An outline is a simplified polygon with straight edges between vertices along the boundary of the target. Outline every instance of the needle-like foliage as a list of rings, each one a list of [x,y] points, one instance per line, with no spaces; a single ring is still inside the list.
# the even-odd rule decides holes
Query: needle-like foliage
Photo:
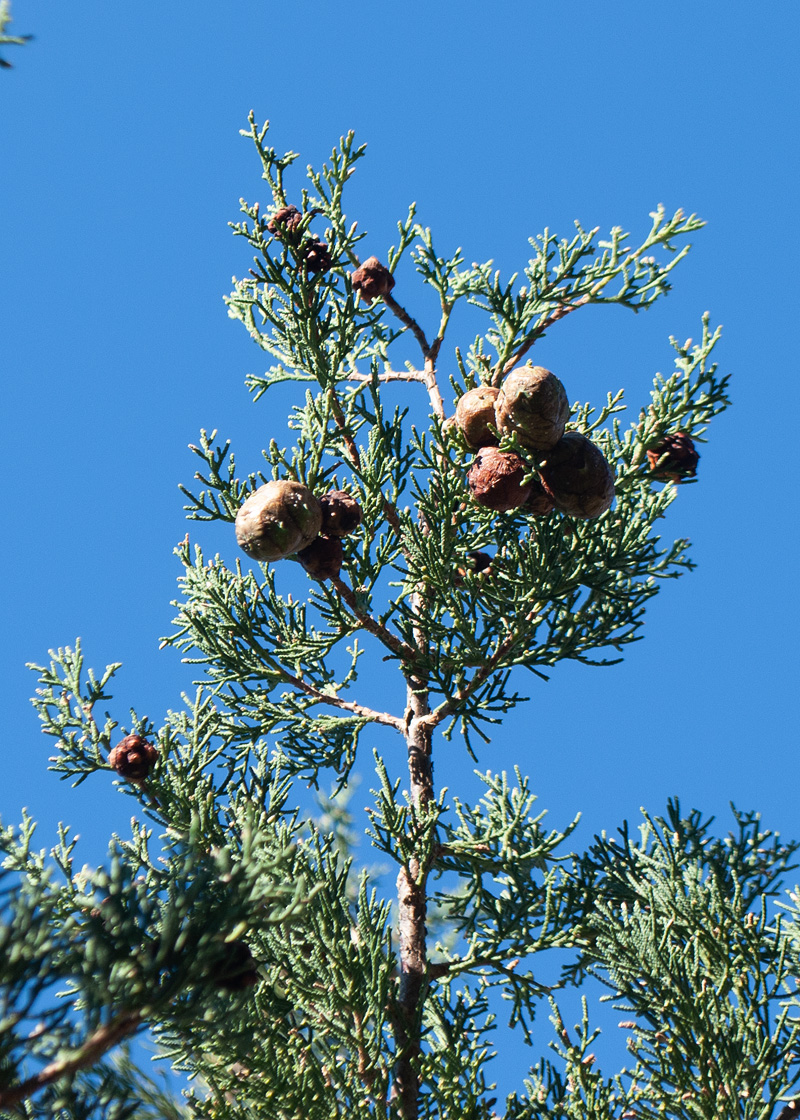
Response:
[[[274,424],[260,460],[237,465],[231,439],[203,430],[195,447],[196,481],[181,488],[200,539],[175,549],[182,569],[174,626],[164,642],[197,668],[196,692],[158,723],[133,710],[121,727],[110,694],[119,666],[87,671],[80,642],[41,665],[35,707],[57,746],[52,769],[75,784],[115,777],[138,811],[129,838],[112,838],[107,868],[74,867],[74,843],[65,829],[49,854],[32,849],[32,822],[0,832],[4,876],[0,907],[0,1116],[326,1120],[333,1118],[649,1117],[762,1120],[798,1083],[800,926],[796,895],[776,908],[795,851],[743,814],[729,837],[716,838],[698,812],[646,818],[639,835],[601,836],[583,854],[568,847],[575,826],[546,828],[529,777],[485,772],[479,801],[434,788],[432,760],[439,737],[458,738],[475,759],[505,715],[564,660],[607,666],[639,638],[648,601],[692,565],[687,541],[662,539],[663,517],[695,470],[674,468],[670,440],[693,449],[729,401],[713,357],[720,335],[704,314],[696,342],[671,340],[672,364],[626,423],[622,389],[612,385],[599,405],[573,403],[566,429],[590,440],[614,474],[614,503],[592,518],[520,503],[502,511],[475,502],[466,480],[475,452],[451,411],[470,389],[499,390],[546,332],[591,303],[643,311],[666,293],[701,221],[656,209],[640,235],[580,227],[563,239],[545,229],[512,275],[441,252],[411,206],[371,269],[380,290],[363,286],[362,230],[345,212],[346,187],[365,151],[348,134],[302,185],[293,151],[280,156],[251,115],[246,132],[262,165],[266,198],[242,204],[233,232],[254,258],[227,301],[265,357],[266,368],[246,379],[256,403],[280,382],[299,382],[286,439]],[[234,524],[245,501],[272,480],[302,485],[318,497],[345,490],[361,519],[342,540],[341,564],[319,575],[302,555],[260,564],[236,550]],[[539,1056],[504,1104],[492,1086],[490,1060],[507,1028],[542,1050],[543,1002],[556,1028],[551,1056]],[[382,865],[357,860],[345,786],[364,757],[364,735],[378,747],[368,835]],[[621,1015],[630,1061],[608,1075],[588,1003],[600,983]],[[189,1084],[181,1099],[147,1076],[119,1044],[146,1030]],[[526,485],[546,476],[549,452],[526,446],[519,431],[493,425],[490,440],[523,459]],[[210,558],[203,549],[204,522],[227,525],[231,548]],[[321,819],[303,815],[303,788],[334,787]],[[432,326],[410,313],[418,284],[432,290],[438,311]],[[585,989],[581,1022],[570,1028],[558,1002],[572,988]],[[457,305],[479,334],[452,340]],[[408,781],[391,777],[400,744],[408,756]]]

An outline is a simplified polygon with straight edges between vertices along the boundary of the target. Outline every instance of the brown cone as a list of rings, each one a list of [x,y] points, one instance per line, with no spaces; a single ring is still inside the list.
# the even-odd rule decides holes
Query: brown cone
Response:
[[[303,217],[300,211],[292,204],[279,209],[267,224],[267,230],[281,240],[296,241],[298,236],[298,230]]]
[[[496,423],[499,431],[516,434],[524,446],[534,450],[549,450],[562,438],[570,410],[565,390],[559,379],[547,369],[529,364],[512,370],[503,383],[496,404]]]
[[[453,577],[453,583],[457,586],[463,585],[464,580],[468,573],[485,573],[487,576],[491,574],[491,569],[492,557],[484,552],[476,550],[466,553],[465,563],[465,567],[458,567]]]
[[[550,513],[555,507],[553,502],[538,479],[533,480],[530,494],[524,505],[525,511],[533,516],[543,516]]]
[[[597,517],[610,508],[614,497],[614,477],[610,466],[601,451],[588,438],[577,432],[572,431],[565,434],[548,455],[539,472],[544,491],[558,508],[575,517],[589,519]]]
[[[800,1097],[787,1103],[773,1120],[796,1120],[800,1115]]]
[[[362,521],[362,509],[357,500],[345,491],[331,491],[320,496],[319,501],[322,511],[322,519],[321,534],[330,537],[343,537],[354,531]]]
[[[322,513],[319,502],[310,490],[302,484],[288,480],[274,480],[260,487],[243,503],[237,514],[235,524],[237,542],[248,555],[257,560],[271,562],[284,558],[305,547],[319,534],[322,521]]]
[[[328,245],[315,237],[307,245],[302,252],[303,258],[309,273],[321,273],[330,270],[333,264]]]
[[[653,478],[660,481],[672,481],[679,483],[690,477],[695,477],[700,456],[691,438],[682,431],[666,436],[655,448],[646,451]],[[662,462],[658,462],[665,456]]]
[[[368,303],[372,303],[376,298],[383,297],[389,294],[396,284],[394,278],[387,268],[376,257],[372,256],[353,272],[351,279],[353,290],[359,293],[359,297]]]
[[[456,405],[455,420],[467,443],[472,449],[477,450],[483,447],[496,446],[499,441],[497,436],[489,427],[496,428],[495,404],[500,391],[492,386],[482,385],[463,394]]]
[[[145,780],[158,756],[158,751],[140,735],[132,734],[122,739],[119,744],[110,751],[108,758],[108,763],[110,767],[122,776],[138,784]]]
[[[298,552],[298,558],[305,571],[313,578],[322,581],[338,577],[344,557],[343,547],[340,537],[320,536],[305,549]]]
[[[526,501],[531,489],[530,483],[523,484],[522,480],[528,469],[526,463],[514,452],[503,452],[495,448],[489,447],[479,451],[468,473],[467,480],[472,497],[479,504],[497,511],[505,511],[519,507]]]

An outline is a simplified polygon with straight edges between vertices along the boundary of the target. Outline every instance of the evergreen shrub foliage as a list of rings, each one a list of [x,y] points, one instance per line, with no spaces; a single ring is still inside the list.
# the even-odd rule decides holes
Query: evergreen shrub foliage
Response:
[[[798,904],[781,890],[796,853],[747,814],[721,839],[699,815],[670,804],[665,815],[573,853],[568,828],[547,830],[527,777],[483,772],[484,795],[473,805],[434,787],[432,760],[437,738],[459,736],[474,760],[505,713],[523,701],[522,680],[546,676],[562,659],[609,665],[640,633],[647,602],[691,564],[686,540],[662,541],[657,525],[680,491],[660,448],[675,432],[701,444],[710,421],[728,405],[727,382],[711,359],[720,334],[704,315],[697,343],[672,341],[674,365],[626,427],[622,391],[571,408],[568,430],[588,436],[614,470],[613,508],[589,520],[520,506],[500,513],[471,499],[466,479],[474,453],[451,418],[454,400],[480,385],[501,389],[505,377],[560,320],[593,303],[644,310],[664,294],[700,220],[658,208],[640,241],[618,229],[532,237],[530,259],[518,275],[441,254],[411,207],[380,262],[393,277],[371,301],[352,279],[366,234],[345,215],[343,191],[365,150],[346,135],[304,190],[295,175],[296,153],[277,154],[251,115],[249,129],[269,192],[263,203],[245,203],[233,231],[256,256],[248,277],[236,282],[227,306],[268,357],[268,369],[247,382],[256,402],[280,381],[304,382],[291,415],[292,447],[271,440],[262,461],[237,474],[230,442],[202,432],[196,485],[184,488],[190,520],[229,522],[233,556],[235,515],[248,497],[272,478],[302,483],[315,495],[346,490],[361,506],[362,522],[344,539],[342,569],[294,596],[283,585],[300,571],[293,556],[270,565],[208,557],[188,539],[176,550],[183,568],[175,628],[165,642],[198,667],[197,693],[158,725],[133,711],[126,729],[105,713],[117,664],[98,675],[85,668],[80,642],[40,667],[35,707],[58,746],[52,768],[74,783],[109,780],[109,753],[123,735],[139,735],[159,752],[150,773],[116,777],[140,813],[129,839],[112,838],[107,869],[75,868],[68,830],[49,853],[32,847],[33,822],[0,832],[4,852],[0,968],[0,1115],[33,1117],[382,1118],[672,1117],[757,1120],[791,1095],[798,1076]],[[371,843],[396,872],[396,892],[386,889],[386,875],[353,865],[346,789],[365,729],[384,727],[376,742],[408,751],[408,779],[393,781],[381,746],[370,816]],[[600,1069],[587,1003],[577,1027],[564,1023],[558,992],[600,980],[621,1016],[631,1060],[610,1077]],[[553,1043],[505,1102],[497,1100],[487,1063],[507,1023],[542,1050],[549,1010]],[[190,1084],[182,1099],[143,1073],[123,1044],[146,1030]],[[371,706],[361,688],[365,652],[384,658],[405,699],[393,710]],[[438,301],[438,324],[421,324],[408,312],[397,267],[408,256]],[[482,317],[483,333],[449,351],[448,325],[459,302]],[[497,431],[500,450],[520,455],[530,484],[549,454],[525,447],[516,431]],[[332,780],[336,791],[316,820],[300,813],[301,788]]]

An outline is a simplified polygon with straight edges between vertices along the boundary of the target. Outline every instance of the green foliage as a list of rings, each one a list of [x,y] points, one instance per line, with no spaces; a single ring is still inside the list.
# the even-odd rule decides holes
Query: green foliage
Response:
[[[365,152],[348,134],[302,188],[293,179],[295,152],[279,156],[251,115],[249,129],[271,197],[243,205],[233,232],[256,254],[248,277],[236,282],[227,304],[271,363],[246,381],[256,402],[280,381],[303,382],[289,419],[291,447],[271,440],[260,461],[238,471],[231,441],[204,430],[196,446],[197,484],[182,488],[190,521],[232,524],[243,501],[266,480],[289,477],[318,493],[345,488],[362,507],[362,523],[345,540],[341,576],[309,583],[292,557],[272,567],[207,555],[188,538],[175,550],[183,570],[173,632],[163,642],[199,668],[196,692],[158,723],[136,712],[120,727],[110,689],[119,665],[87,672],[80,646],[53,652],[34,701],[46,733],[59,743],[52,769],[75,783],[112,777],[107,757],[120,735],[134,731],[156,746],[157,761],[141,781],[115,780],[160,838],[135,820],[130,839],[113,838],[107,869],[76,869],[67,830],[49,855],[31,850],[32,823],[2,831],[4,891],[0,905],[0,1115],[315,1120],[344,1116],[385,1118],[684,1117],[688,1120],[760,1120],[798,1084],[800,915],[796,897],[776,908],[795,851],[742,814],[731,836],[716,839],[698,813],[646,819],[636,840],[625,825],[617,842],[602,835],[582,854],[567,848],[578,821],[547,830],[527,777],[481,773],[484,795],[474,804],[433,788],[430,759],[438,738],[459,735],[470,753],[523,697],[519,681],[535,684],[564,660],[609,665],[639,636],[647,603],[671,580],[692,568],[687,540],[663,541],[658,527],[680,490],[655,478],[647,453],[679,430],[699,442],[729,399],[713,358],[719,335],[704,315],[698,342],[673,343],[674,363],[625,427],[623,391],[612,387],[600,407],[575,402],[567,428],[592,438],[614,470],[615,506],[594,520],[515,509],[500,515],[471,501],[465,478],[473,454],[448,416],[439,379],[444,364],[456,399],[477,384],[497,385],[561,319],[593,303],[644,310],[664,294],[701,221],[657,210],[644,237],[582,229],[562,240],[547,230],[531,240],[531,258],[506,279],[489,263],[466,266],[460,249],[443,256],[412,205],[382,259],[397,282],[392,292],[366,305],[356,300],[351,275],[364,234],[344,211],[345,186]],[[385,868],[357,866],[347,788],[365,732],[378,742],[377,724],[408,752],[409,782],[390,777],[388,752],[376,748],[378,783],[368,810],[370,840],[397,874],[397,903],[384,888]],[[625,1018],[629,1066],[606,1077],[586,997],[578,1026],[568,1029],[559,1003],[600,981]],[[506,1025],[539,1047],[545,1000],[555,1029],[552,1056],[539,1058],[502,1106],[490,1081],[492,1049]],[[181,1104],[112,1047],[146,1028],[190,1085]],[[433,334],[410,316],[400,298],[413,276],[436,292],[438,322]],[[405,698],[381,711],[363,694],[363,653],[385,662],[380,695]],[[444,356],[454,308],[461,301],[483,333]],[[301,813],[302,786],[334,781],[321,818]],[[503,433],[500,447],[523,455],[533,476],[544,458]],[[476,550],[491,554],[490,566],[478,572],[467,561]],[[273,220],[288,205],[298,209],[292,229]]]

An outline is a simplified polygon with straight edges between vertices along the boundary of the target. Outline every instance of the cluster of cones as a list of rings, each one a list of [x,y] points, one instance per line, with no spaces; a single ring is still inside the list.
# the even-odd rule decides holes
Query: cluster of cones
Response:
[[[485,384],[464,394],[457,403],[454,421],[469,447],[478,452],[466,478],[472,498],[480,505],[501,512],[523,507],[535,517],[546,514],[557,508],[577,518],[596,518],[609,509],[614,497],[614,474],[602,451],[589,438],[575,431],[564,431],[571,410],[563,384],[553,373],[542,367],[529,364],[512,369],[500,389]],[[518,444],[532,453],[532,463],[513,451],[501,451],[498,446],[503,435],[515,436]]]
[[[362,518],[362,511],[358,501],[345,491],[330,491],[317,498],[306,485],[289,480],[274,480],[259,487],[240,507],[235,520],[237,544],[253,559],[265,562],[274,562],[295,554],[306,571],[313,578],[322,581],[338,577],[344,557],[342,539],[357,528]]]
[[[610,509],[614,496],[614,474],[601,449],[582,433],[564,430],[571,410],[562,382],[547,369],[529,364],[513,369],[499,389],[485,384],[467,392],[458,401],[453,422],[469,447],[478,452],[466,477],[472,498],[479,504],[500,512],[522,507],[533,516],[542,516],[556,509],[580,519],[594,519]],[[699,456],[690,437],[681,431],[668,436],[647,452],[652,477],[660,481],[682,482],[695,475]],[[516,437],[517,443],[531,452],[535,464],[513,451],[501,451],[498,446],[503,435]]]
[[[292,247],[299,261],[305,264],[307,271],[311,274],[328,272],[334,265],[328,244],[313,234],[308,234],[304,225],[304,215],[293,205],[287,205],[277,210],[267,224],[268,231],[280,241]],[[351,274],[352,289],[363,300],[370,304],[377,298],[387,296],[396,283],[390,271],[374,256],[369,258]]]

